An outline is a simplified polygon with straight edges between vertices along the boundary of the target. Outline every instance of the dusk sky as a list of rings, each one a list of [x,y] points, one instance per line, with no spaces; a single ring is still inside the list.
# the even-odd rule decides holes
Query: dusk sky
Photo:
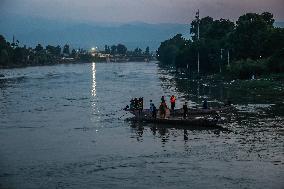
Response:
[[[260,13],[266,11],[273,13],[276,20],[279,21],[284,21],[284,0],[0,0],[0,12],[10,15],[16,14],[26,16],[36,16],[54,19],[72,20],[88,22],[127,22],[138,21],[150,23],[189,23],[194,17],[196,10],[200,8],[201,16],[211,16],[216,19],[221,18],[227,18],[235,20],[241,15],[248,12],[255,12]]]

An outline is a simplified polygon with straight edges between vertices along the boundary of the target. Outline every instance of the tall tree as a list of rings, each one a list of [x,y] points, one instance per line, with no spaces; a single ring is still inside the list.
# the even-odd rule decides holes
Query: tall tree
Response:
[[[166,64],[170,64],[175,65],[175,60],[179,50],[180,50],[180,48],[186,44],[186,40],[183,38],[181,34],[178,34],[172,38],[161,43],[161,44],[157,51],[158,59],[160,61]]]

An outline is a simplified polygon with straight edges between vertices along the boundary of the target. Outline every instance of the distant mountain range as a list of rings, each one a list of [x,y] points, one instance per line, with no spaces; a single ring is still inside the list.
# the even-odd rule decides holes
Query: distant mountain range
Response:
[[[133,49],[139,47],[144,50],[149,45],[151,52],[157,49],[162,41],[168,39],[178,33],[180,33],[189,38],[189,32],[190,26],[183,24],[150,24],[139,22],[134,22],[125,24],[109,23],[83,23],[58,21],[39,18],[26,18],[13,16],[8,17],[3,16],[0,21],[0,32],[8,41],[12,41],[13,36],[23,44],[33,47],[39,43],[46,45],[48,44],[53,45],[63,45],[67,43],[71,45],[71,47],[77,48],[79,47],[88,49],[97,45],[100,49],[104,49],[104,45],[111,45],[121,43],[125,45],[130,49]]]
[[[121,43],[126,45],[128,49],[133,49],[137,47],[144,49],[149,46],[151,51],[157,50],[161,42],[179,33],[183,34],[183,37],[190,38],[189,31],[191,26],[184,24],[171,24],[167,23],[163,24],[150,24],[139,22],[134,22],[125,24],[113,23],[80,23],[73,21],[66,21],[50,20],[41,18],[14,16],[1,15],[0,24],[0,32],[8,41],[12,41],[13,35],[14,35],[16,39],[20,41],[20,44],[33,47],[39,43],[45,45],[63,45],[67,43],[73,48],[83,48],[88,49],[96,46],[100,49],[104,49],[104,45],[110,45]],[[280,27],[284,27],[284,22],[276,22],[275,26]]]
[[[284,28],[284,22],[275,22],[274,26],[275,24],[275,28],[276,27]]]

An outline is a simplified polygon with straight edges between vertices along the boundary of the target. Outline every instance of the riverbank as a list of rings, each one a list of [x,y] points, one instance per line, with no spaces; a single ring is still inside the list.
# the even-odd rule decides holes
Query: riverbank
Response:
[[[0,65],[0,69],[5,69],[22,68],[30,67],[41,66],[49,66],[63,64],[75,64],[84,63],[88,63],[90,62],[76,60],[64,59],[60,60],[59,58],[57,61],[55,61],[48,63],[31,64],[13,64],[2,66],[4,65]]]
[[[182,94],[179,95],[183,97],[187,100],[190,100],[194,102],[199,105],[206,99],[208,100],[211,107],[219,106],[223,104],[229,99],[233,104],[237,104],[241,106],[247,106],[250,104],[258,104],[261,106],[271,106],[274,110],[273,114],[280,114],[284,115],[284,73],[265,75],[258,77],[254,79],[245,80],[237,79],[231,79],[227,78],[222,75],[218,74],[212,75],[204,75],[199,77],[182,72],[177,72],[174,68],[170,68],[160,67],[161,71],[169,74],[172,78],[164,78],[164,86],[175,85],[175,90]]]

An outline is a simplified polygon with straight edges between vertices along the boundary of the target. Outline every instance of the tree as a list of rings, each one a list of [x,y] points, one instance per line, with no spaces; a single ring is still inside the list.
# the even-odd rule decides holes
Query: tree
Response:
[[[113,55],[117,54],[117,46],[116,45],[112,45],[111,48],[111,54]]]
[[[145,51],[145,55],[148,56],[150,55],[150,51],[148,46],[147,46]]]
[[[183,38],[181,34],[178,34],[172,38],[161,43],[160,47],[158,49],[157,53],[158,57],[157,57],[159,61],[163,62],[165,64],[170,64],[175,65],[175,62],[176,56],[181,48],[183,46],[186,44],[186,40]]]
[[[118,44],[117,47],[117,53],[123,55],[125,55],[127,51],[126,45],[125,47],[123,44]]]
[[[142,54],[142,49],[141,49],[137,47],[138,48],[135,48],[133,53],[135,57],[136,56],[141,56]]]
[[[0,65],[4,66],[8,65],[10,61],[9,48],[11,48],[9,44],[8,44],[5,39],[1,34],[0,37]]]
[[[269,37],[273,25],[272,25],[274,21],[269,13],[264,13],[260,15],[256,13],[247,13],[247,14],[240,16],[236,23],[237,25],[235,30],[233,34],[231,35],[232,39],[232,43],[233,49],[236,54],[236,59],[243,59],[250,58],[254,60],[264,56],[266,51],[265,46],[265,42]]]
[[[43,48],[41,44],[39,44],[35,47],[34,51],[35,49],[36,53],[38,53],[42,52],[44,48]]]
[[[265,57],[269,57],[275,54],[279,49],[283,49],[284,47],[284,28],[273,28],[269,34],[269,37],[265,40],[264,45],[264,49],[263,56]]]
[[[0,52],[0,65],[4,66],[8,65],[8,64],[10,60],[9,59],[9,55],[7,49],[1,49]]]
[[[206,33],[208,29],[213,23],[213,18],[208,16],[206,17],[205,17],[201,19],[200,18],[199,25],[199,36],[201,37],[206,36]],[[192,34],[192,39],[193,41],[197,41],[198,39],[198,20],[196,19],[192,21],[190,31],[191,36]]]

